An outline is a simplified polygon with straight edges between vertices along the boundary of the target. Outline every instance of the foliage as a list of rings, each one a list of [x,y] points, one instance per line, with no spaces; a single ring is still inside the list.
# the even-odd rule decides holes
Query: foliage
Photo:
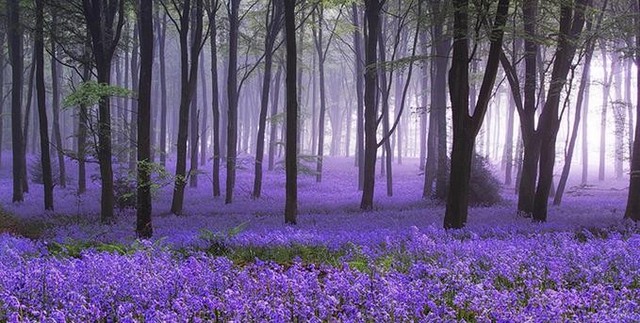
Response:
[[[29,166],[29,173],[31,181],[36,184],[43,184],[43,174],[41,161],[39,156],[31,160]],[[51,166],[53,186],[59,184],[59,167],[57,158],[51,158],[50,163],[51,161]]]
[[[500,194],[501,188],[501,184],[492,171],[490,163],[488,159],[475,153],[472,159],[471,170],[471,174],[469,182],[469,205],[474,206],[490,206],[499,203],[502,199]],[[437,196],[437,199],[446,200],[449,182],[449,174],[450,160],[447,164],[447,191],[444,192],[444,196]]]
[[[106,97],[118,97],[131,98],[135,94],[130,90],[117,86],[99,83],[95,81],[88,81],[80,84],[74,92],[73,92],[64,99],[63,104],[66,107],[84,106],[89,107],[98,104],[101,98]]]

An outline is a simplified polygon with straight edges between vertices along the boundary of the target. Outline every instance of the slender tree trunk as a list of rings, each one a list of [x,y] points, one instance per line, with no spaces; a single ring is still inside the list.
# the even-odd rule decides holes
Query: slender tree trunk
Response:
[[[160,163],[162,167],[166,167],[167,149],[167,88],[166,67],[165,48],[167,24],[167,13],[162,13],[162,22],[158,24],[158,49],[159,53],[158,58],[159,59],[160,97],[161,110],[160,115],[160,147],[159,151],[160,155]]]
[[[282,7],[280,1],[270,1],[270,18],[268,18],[266,27],[268,34],[265,40],[265,47],[264,70],[260,103],[260,110],[258,130],[256,146],[255,173],[253,190],[252,194],[253,198],[260,198],[261,194],[264,153],[266,124],[269,100],[270,88],[272,77],[273,55],[275,41],[281,25]]]
[[[78,195],[82,194],[86,192],[86,163],[85,159],[87,154],[87,139],[89,119],[88,108],[84,105],[79,105],[78,130],[78,181]],[[85,82],[89,81],[91,74],[91,66],[88,64],[83,64],[83,81]],[[91,46],[88,43],[85,49],[85,54],[88,55]]]
[[[225,200],[225,204],[232,204],[235,184],[236,170],[237,145],[238,127],[238,104],[237,71],[237,59],[239,26],[238,9],[239,11],[240,0],[230,0],[229,5],[229,43],[228,47],[229,55],[227,82],[228,115],[227,138],[227,162],[226,166],[227,170]]]
[[[509,102],[507,118],[507,126],[506,137],[503,154],[503,159],[505,167],[505,178],[504,183],[507,187],[512,184],[513,160],[513,154],[514,120],[514,116],[516,107],[513,101],[513,97],[511,94],[511,99]]]
[[[191,4],[190,0],[186,0],[184,4],[182,13],[180,16],[180,26],[179,31],[181,63],[181,89],[178,128],[176,171],[175,175],[176,177],[174,192],[172,201],[171,212],[178,215],[182,213],[184,198],[184,190],[187,178],[186,169],[187,147],[189,116],[189,110],[192,98],[195,92],[197,79],[198,59],[202,34],[202,0],[195,0],[195,24],[192,31],[194,35],[190,49],[188,39],[191,9]]]
[[[131,100],[131,107],[129,123],[129,138],[128,147],[129,159],[128,157],[129,165],[129,171],[134,172],[136,171],[137,152],[137,126],[138,104],[137,100]],[[131,50],[131,62],[130,66],[132,75],[132,89],[138,89],[139,77],[139,71],[140,67],[138,62],[139,58],[138,47],[139,47],[138,34],[138,24],[135,22],[131,31],[133,39]]]
[[[200,126],[200,165],[204,166],[206,164],[207,158],[208,124],[208,113],[209,109],[202,109],[203,114]],[[202,97],[202,106],[208,107],[207,82],[205,71],[205,64],[203,59],[200,67],[200,78]]]
[[[297,53],[295,31],[295,0],[284,0],[284,18],[286,45],[286,95],[287,99],[286,114],[287,133],[286,140],[286,192],[285,215],[285,223],[292,224],[297,224],[297,131],[298,123],[297,82],[296,78],[297,62]]]
[[[218,74],[217,39],[217,21],[216,17],[220,4],[218,0],[214,0],[210,3],[208,12],[210,31],[210,54],[212,89],[212,99],[213,139],[213,157],[212,182],[213,196],[217,197],[221,195],[220,188],[220,155],[221,151],[220,142],[220,120]]]
[[[44,73],[44,25],[44,5],[43,0],[36,0],[36,18],[35,35],[34,54],[35,52],[34,62],[36,65],[36,82],[37,102],[39,121],[40,145],[40,158],[44,188],[44,209],[52,211],[54,207],[53,202],[53,185],[51,165],[47,115],[46,111]]]
[[[138,21],[140,37],[140,69],[138,94],[137,135],[137,172],[138,176],[137,191],[137,211],[136,232],[139,237],[144,238],[150,238],[153,232],[152,227],[151,213],[152,209],[151,192],[151,169],[150,165],[151,149],[151,88],[153,65],[153,54],[154,38],[153,34],[152,1],[140,1],[138,11]]]
[[[66,169],[64,155],[64,151],[59,118],[60,120],[60,91],[59,89],[60,79],[58,71],[58,62],[56,58],[57,46],[53,37],[51,37],[51,64],[52,94],[53,134],[58,161],[59,179],[58,183],[62,188],[66,187]],[[52,13],[52,19],[51,30],[52,36],[56,35],[57,17],[55,13]]]
[[[29,193],[29,186],[27,172],[27,160],[26,156],[28,147],[28,139],[32,138],[31,148],[33,154],[35,151],[35,143],[36,135],[29,137],[29,131],[32,120],[35,128],[35,120],[30,119],[33,114],[33,119],[35,119],[36,112],[31,108],[36,104],[33,94],[34,90],[34,83],[36,67],[35,60],[32,60],[29,77],[24,120],[23,132],[22,139],[23,137],[22,176],[21,175],[22,183],[22,188],[24,193]],[[32,58],[35,58],[35,50],[32,53]]]
[[[268,157],[268,168],[270,171],[274,169],[275,163],[275,156],[278,143],[277,142],[277,131],[278,131],[276,119],[278,112],[279,97],[280,91],[280,86],[282,71],[282,65],[279,65],[276,73],[275,80],[275,84],[273,88],[273,92],[271,96],[271,107],[270,130],[269,148]]]
[[[6,102],[4,94],[5,80],[5,54],[4,50],[0,50],[0,115],[4,115],[5,102]],[[0,118],[0,168],[2,168],[2,157],[4,136],[4,118]],[[5,45],[5,34],[4,30],[0,30],[0,48],[4,49]]]
[[[324,49],[322,20],[324,19],[322,5],[318,9],[318,27],[314,29],[314,41],[318,57],[318,68],[320,109],[318,119],[318,141],[317,150],[316,179],[318,183],[322,181],[323,161],[324,150],[326,103],[326,96],[325,75],[324,70],[325,66],[326,53]]]
[[[357,124],[356,149],[356,164],[358,167],[358,189],[363,191],[364,183],[364,92],[364,64],[362,52],[362,39],[359,21],[360,14],[357,5],[354,1],[352,4],[352,22],[354,26],[353,42],[354,42],[355,57],[354,61],[356,66],[356,76],[355,74],[356,84],[357,114],[356,122]]]
[[[587,106],[589,101],[587,94],[587,87],[590,80],[590,68],[593,51],[593,46],[589,43],[586,49],[584,65],[578,92],[577,97],[576,107],[573,127],[571,133],[568,147],[565,153],[564,165],[555,195],[553,205],[560,205],[568,179],[572,160],[581,120],[583,106]],[[590,21],[587,25],[587,30],[591,29]]]

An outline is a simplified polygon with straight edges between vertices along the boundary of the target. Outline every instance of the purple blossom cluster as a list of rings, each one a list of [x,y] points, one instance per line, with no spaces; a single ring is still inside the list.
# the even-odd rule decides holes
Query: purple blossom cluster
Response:
[[[284,265],[260,261],[239,265],[224,257],[212,257],[200,252],[181,256],[148,243],[131,255],[87,250],[79,258],[50,256],[41,243],[5,235],[0,235],[0,321],[146,321],[316,321],[446,321],[465,320],[509,322],[514,321],[557,321],[630,322],[640,320],[640,235],[632,232],[610,232],[606,237],[595,235],[586,229],[578,234],[551,232],[546,233],[482,236],[468,232],[428,234],[413,228],[406,238],[370,246],[363,253],[368,262],[365,267],[355,266],[346,255],[342,265],[310,264],[297,261]]]

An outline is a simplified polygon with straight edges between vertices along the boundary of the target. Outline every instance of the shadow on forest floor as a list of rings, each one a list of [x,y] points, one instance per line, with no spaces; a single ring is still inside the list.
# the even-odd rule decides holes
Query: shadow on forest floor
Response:
[[[39,220],[31,220],[19,219],[13,216],[9,213],[4,210],[5,209],[0,208],[0,234],[4,233],[8,233],[21,236],[32,239],[37,239],[41,237],[46,226],[44,222]]]

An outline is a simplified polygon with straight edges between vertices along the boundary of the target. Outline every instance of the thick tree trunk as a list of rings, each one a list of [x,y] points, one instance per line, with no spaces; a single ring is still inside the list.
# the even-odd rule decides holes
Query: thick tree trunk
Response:
[[[9,50],[9,57],[12,71],[11,96],[11,113],[12,157],[13,193],[12,202],[21,202],[24,200],[23,195],[23,170],[26,166],[24,163],[24,151],[22,127],[22,97],[23,79],[22,75],[23,71],[23,33],[20,20],[20,6],[18,0],[8,0],[6,5],[7,13],[7,35]]]
[[[377,68],[371,68],[377,65],[377,48],[378,34],[380,31],[380,13],[382,5],[380,0],[365,0],[365,16],[368,29],[365,53],[366,66],[371,67],[366,69],[365,75],[364,102],[365,106],[364,115],[364,130],[365,134],[364,153],[364,181],[362,197],[360,207],[363,210],[369,210],[373,209],[373,203],[375,184],[375,169],[377,150],[377,97],[376,99],[378,73]]]
[[[285,215],[285,223],[292,224],[297,224],[297,146],[298,108],[296,88],[297,84],[296,76],[297,64],[297,54],[295,32],[295,0],[284,0],[284,18],[286,45],[286,95],[287,99],[286,112],[287,135],[286,138],[286,192]]]
[[[44,209],[52,211],[54,207],[53,202],[53,185],[50,154],[50,148],[48,130],[48,124],[46,111],[44,73],[44,26],[44,14],[43,9],[44,5],[43,0],[36,0],[36,15],[35,38],[34,51],[35,55],[34,59],[36,66],[36,91],[39,122],[40,144],[40,158],[44,190]]]
[[[140,38],[140,69],[138,94],[137,135],[137,174],[138,178],[137,187],[137,211],[136,232],[139,237],[144,238],[150,238],[153,232],[152,227],[151,213],[152,209],[151,192],[151,167],[150,163],[151,147],[151,88],[153,65],[153,48],[154,44],[153,33],[152,1],[139,1],[138,20]]]
[[[450,174],[450,179],[444,223],[444,229],[463,228],[467,222],[469,182],[472,158],[474,151],[474,142],[486,113],[493,90],[502,51],[502,40],[509,7],[509,0],[499,0],[490,38],[491,42],[484,75],[475,107],[470,113],[469,108],[469,41],[467,37],[468,31],[469,7],[468,0],[455,0],[454,5],[454,36],[452,65],[449,74],[449,90],[452,107],[453,123],[453,141]]]
[[[561,4],[560,33],[552,71],[552,75],[544,108],[539,121],[538,129],[541,139],[541,144],[539,166],[539,177],[534,200],[533,218],[534,222],[545,222],[547,217],[548,200],[553,180],[553,172],[555,160],[555,146],[557,134],[560,125],[559,112],[560,99],[562,94],[576,49],[576,44],[572,41],[578,38],[582,32],[585,20],[584,15],[590,0],[579,0],[574,4]]]

